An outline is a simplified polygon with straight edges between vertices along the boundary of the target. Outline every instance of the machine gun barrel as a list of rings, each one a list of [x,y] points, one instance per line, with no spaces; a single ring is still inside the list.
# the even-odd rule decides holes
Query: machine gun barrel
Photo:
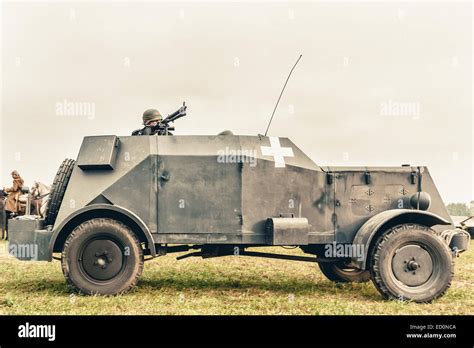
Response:
[[[173,122],[182,117],[186,116],[186,111],[187,107],[183,101],[183,104],[178,110],[173,113],[169,115],[163,120],[159,122],[155,125],[150,127],[146,126],[147,132],[142,134],[149,134],[154,135],[152,134],[167,135],[173,135],[168,131],[173,131],[175,127],[170,126],[170,122]],[[131,133],[135,136],[136,134]]]
[[[185,104],[185,102],[183,102],[183,106],[181,106],[178,110],[171,114],[166,117],[161,123],[166,124],[170,123],[168,122],[173,122],[178,119],[182,117],[186,116],[186,111],[187,107]]]

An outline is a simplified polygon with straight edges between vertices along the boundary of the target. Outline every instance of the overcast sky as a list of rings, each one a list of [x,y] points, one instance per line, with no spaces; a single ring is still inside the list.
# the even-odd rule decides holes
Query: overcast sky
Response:
[[[35,179],[50,184],[63,158],[76,158],[83,136],[106,134],[128,135],[141,124],[141,112],[150,107],[158,108],[165,115],[174,111],[186,99],[189,116],[176,122],[177,134],[215,134],[227,128],[240,135],[263,133],[286,76],[300,53],[304,55],[288,84],[269,135],[289,137],[319,165],[428,165],[445,202],[473,200],[472,43],[472,5],[468,2],[457,3],[367,2],[350,3],[308,2],[295,4],[282,2],[248,3],[198,3],[128,2],[113,3],[87,2],[2,3],[1,66],[1,150],[0,186],[11,185],[10,171],[17,168],[30,186]]]

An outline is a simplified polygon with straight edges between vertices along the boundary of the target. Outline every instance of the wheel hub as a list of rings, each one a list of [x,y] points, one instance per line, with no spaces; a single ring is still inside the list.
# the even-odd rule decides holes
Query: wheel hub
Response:
[[[412,260],[407,263],[407,269],[413,271],[414,271],[419,268],[419,264],[416,261]]]
[[[111,279],[119,273],[123,265],[123,260],[121,248],[113,241],[109,240],[95,240],[87,244],[82,255],[82,265],[84,270],[91,278],[102,281]]]
[[[428,251],[418,245],[406,245],[396,250],[395,254],[392,260],[392,266],[393,272],[396,278],[407,286],[420,286],[428,281],[433,271],[433,261]]]

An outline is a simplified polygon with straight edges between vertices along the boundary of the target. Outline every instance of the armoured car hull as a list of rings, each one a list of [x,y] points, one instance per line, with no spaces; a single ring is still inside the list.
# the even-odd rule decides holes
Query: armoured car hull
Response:
[[[455,228],[427,168],[407,166],[393,167],[320,167],[287,138],[252,136],[219,135],[215,136],[95,136],[84,138],[76,163],[71,161],[58,173],[55,196],[44,229],[50,232],[48,259],[56,252],[62,252],[63,268],[67,279],[83,292],[115,293],[126,290],[117,285],[111,288],[98,277],[94,266],[77,267],[95,286],[88,286],[84,280],[71,280],[71,264],[95,249],[95,262],[106,270],[114,265],[103,258],[101,251],[120,249],[133,239],[116,240],[106,232],[117,228],[117,234],[130,234],[140,242],[140,252],[155,257],[168,252],[199,249],[198,255],[210,257],[234,254],[258,256],[245,251],[249,246],[292,245],[300,247],[322,266],[323,273],[334,281],[365,281],[369,273],[380,290],[381,275],[373,270],[377,253],[374,248],[386,237],[413,233],[413,248],[405,249],[401,243],[390,258],[403,248],[404,262],[418,256],[428,268],[446,267],[447,254],[466,250],[469,239],[465,232]],[[423,289],[424,296],[401,290],[381,291],[387,297],[402,296],[422,302],[443,294],[445,284],[435,291]],[[426,275],[397,279],[401,283],[422,285],[431,278]],[[331,253],[330,245],[358,245],[360,249],[356,256],[349,247],[337,255]],[[92,236],[89,241],[77,242],[79,251],[71,253],[72,242],[82,234]],[[36,232],[17,231],[18,241]],[[439,266],[436,260],[437,247],[442,249]],[[429,239],[425,248],[417,237]],[[115,279],[114,271],[106,276]],[[354,278],[355,270],[361,275]]]

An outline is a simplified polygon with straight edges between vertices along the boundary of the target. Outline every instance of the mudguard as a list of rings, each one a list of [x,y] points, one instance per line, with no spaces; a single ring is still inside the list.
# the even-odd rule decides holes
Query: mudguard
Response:
[[[50,261],[52,258],[53,250],[58,237],[70,230],[70,223],[77,225],[74,221],[85,221],[91,218],[100,217],[113,217],[119,215],[129,219],[135,223],[144,235],[146,237],[151,256],[156,256],[156,251],[152,235],[145,223],[135,214],[129,210],[119,206],[107,204],[93,204],[84,207],[76,211],[63,220],[60,225],[55,228],[49,244],[49,249]]]
[[[405,223],[419,223],[429,227],[436,225],[452,225],[452,221],[449,221],[433,213],[419,210],[403,209],[392,209],[379,213],[368,220],[360,227],[355,236],[353,244],[364,246],[360,249],[365,253],[362,258],[358,255],[354,256],[351,261],[352,265],[361,269],[366,269],[368,252],[375,235],[384,227],[392,227],[398,224]]]

